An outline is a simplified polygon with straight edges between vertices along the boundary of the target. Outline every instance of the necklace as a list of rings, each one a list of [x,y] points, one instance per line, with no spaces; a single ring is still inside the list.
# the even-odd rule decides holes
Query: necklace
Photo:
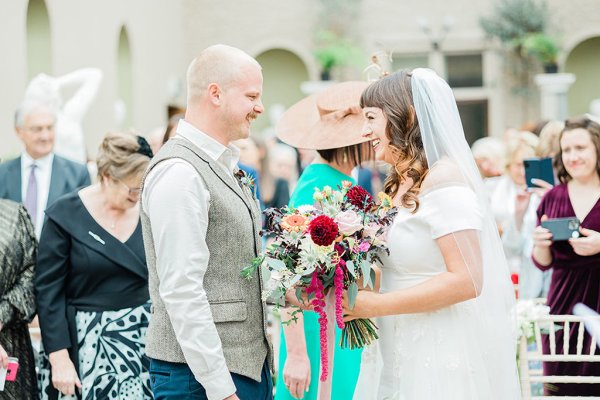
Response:
[[[115,230],[116,228],[117,223],[120,219],[122,216],[123,215],[119,215],[114,217],[113,218],[113,219],[109,226],[111,230]]]

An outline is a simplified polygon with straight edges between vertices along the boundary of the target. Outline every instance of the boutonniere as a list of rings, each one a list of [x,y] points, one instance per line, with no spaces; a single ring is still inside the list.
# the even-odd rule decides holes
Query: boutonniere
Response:
[[[243,170],[242,169],[238,169],[238,171],[234,174],[236,178],[237,178],[241,185],[246,187],[250,190],[254,197],[256,197],[256,193],[255,180],[248,174]]]

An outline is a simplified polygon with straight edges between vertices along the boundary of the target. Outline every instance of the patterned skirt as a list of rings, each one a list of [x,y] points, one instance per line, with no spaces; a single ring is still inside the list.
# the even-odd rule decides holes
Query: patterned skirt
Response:
[[[82,383],[82,393],[80,398],[87,400],[113,399],[126,400],[139,400],[152,399],[149,377],[149,360],[145,355],[145,337],[150,315],[150,302],[137,307],[111,311],[90,312],[86,311],[77,311],[75,319],[77,328],[79,364],[79,377]],[[39,359],[38,380],[40,387],[41,399],[49,399],[52,386],[50,375],[51,367],[47,356],[42,349]],[[59,393],[58,399],[75,399],[75,396],[65,396]]]

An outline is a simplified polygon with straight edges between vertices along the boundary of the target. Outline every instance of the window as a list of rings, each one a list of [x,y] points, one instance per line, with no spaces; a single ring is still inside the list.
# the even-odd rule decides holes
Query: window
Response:
[[[482,100],[466,101],[458,101],[457,104],[467,142],[471,146],[474,141],[483,137],[488,136],[488,101],[485,99]]]
[[[446,55],[446,60],[447,80],[450,86],[454,88],[463,87],[483,87],[483,63],[482,54],[471,54],[469,55]]]

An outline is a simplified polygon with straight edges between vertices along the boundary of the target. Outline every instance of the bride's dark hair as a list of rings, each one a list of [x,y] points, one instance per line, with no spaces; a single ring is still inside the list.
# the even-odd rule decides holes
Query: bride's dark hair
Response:
[[[428,170],[428,166],[413,102],[411,80],[412,75],[410,70],[401,70],[371,84],[363,93],[360,102],[361,107],[374,107],[382,109],[383,113],[387,117],[386,135],[389,141],[389,146],[395,159],[394,164],[387,177],[384,184],[384,192],[393,197],[397,194],[400,186],[407,178],[411,178],[413,183],[400,199],[403,206],[417,211],[419,206],[418,196],[422,182]]]

